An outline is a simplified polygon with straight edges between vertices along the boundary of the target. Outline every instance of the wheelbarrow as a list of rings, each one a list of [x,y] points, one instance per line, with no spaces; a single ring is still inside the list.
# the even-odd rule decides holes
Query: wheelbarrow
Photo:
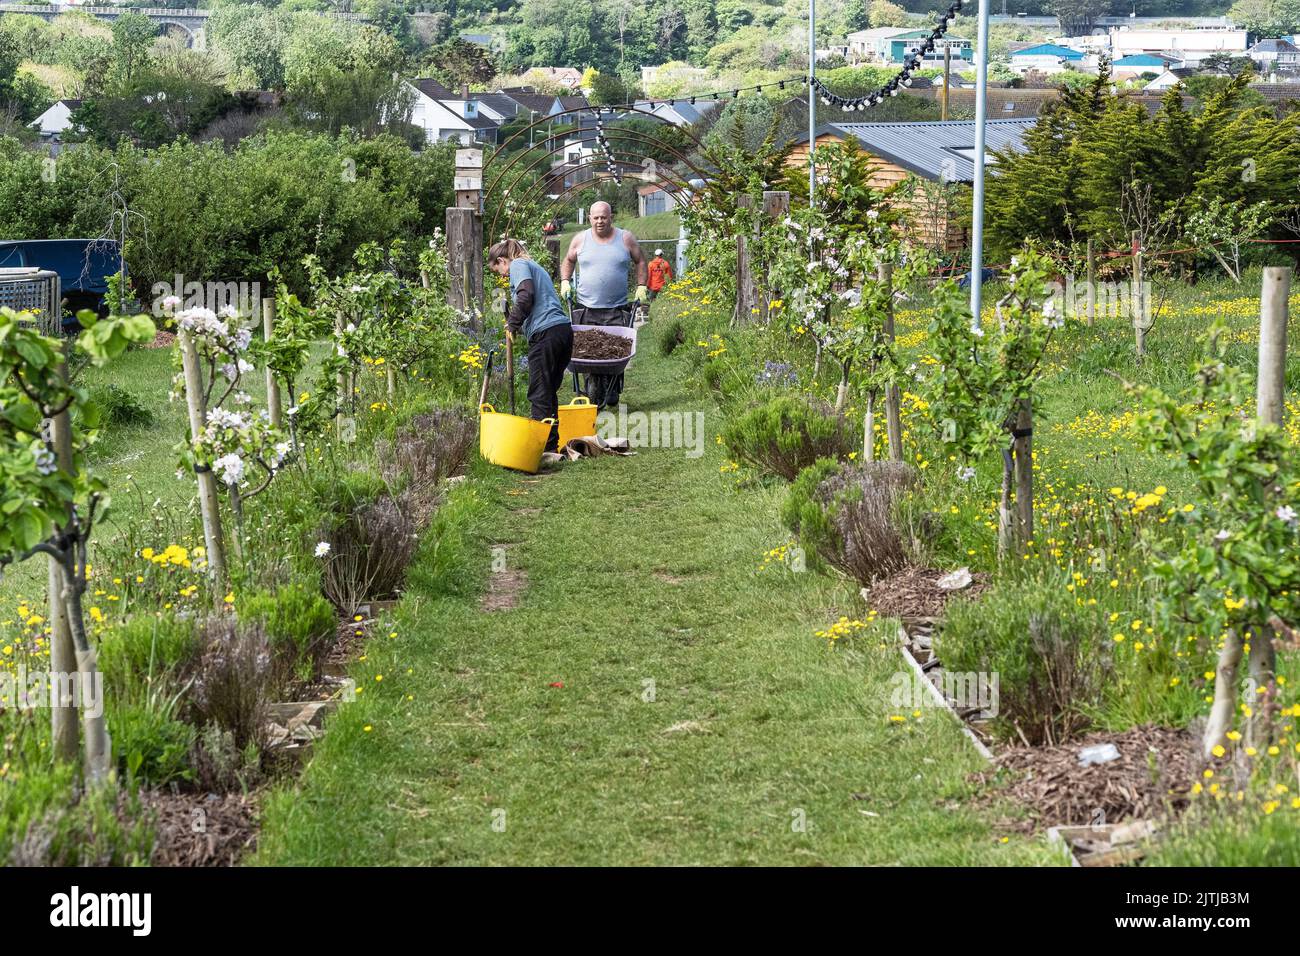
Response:
[[[599,331],[631,340],[631,349],[626,357],[611,359],[583,359],[572,357],[566,369],[573,374],[573,391],[576,396],[590,397],[591,387],[590,376],[596,375],[619,378],[618,393],[622,391],[622,374],[636,353],[637,332],[633,322],[634,312],[629,308],[626,313],[626,325],[572,324],[574,334],[584,331]],[[579,381],[579,373],[588,376],[587,387],[583,388]],[[572,311],[570,307],[569,313],[572,321]]]

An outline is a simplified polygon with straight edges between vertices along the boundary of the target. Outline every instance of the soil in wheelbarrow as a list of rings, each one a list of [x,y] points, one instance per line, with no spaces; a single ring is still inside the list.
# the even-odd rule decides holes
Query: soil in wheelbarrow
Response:
[[[606,360],[627,358],[631,353],[633,343],[630,339],[604,332],[593,330],[582,330],[574,332],[573,358],[588,360]]]

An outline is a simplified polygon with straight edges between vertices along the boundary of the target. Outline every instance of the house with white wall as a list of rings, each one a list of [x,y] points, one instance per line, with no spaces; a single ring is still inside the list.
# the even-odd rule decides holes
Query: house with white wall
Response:
[[[416,95],[410,122],[424,131],[426,142],[433,143],[455,140],[465,147],[476,143],[495,143],[497,139],[498,122],[479,114],[477,101],[464,87],[458,95],[431,78],[421,78],[405,82]]]
[[[1117,61],[1129,56],[1147,54],[1165,54],[1192,65],[1212,55],[1221,53],[1233,56],[1245,56],[1247,49],[1247,31],[1235,29],[1135,30],[1112,28],[1109,34],[1112,61]]]

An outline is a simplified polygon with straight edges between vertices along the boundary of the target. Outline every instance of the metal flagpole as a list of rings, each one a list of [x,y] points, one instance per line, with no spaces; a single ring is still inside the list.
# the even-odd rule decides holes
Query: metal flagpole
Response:
[[[979,329],[982,300],[982,264],[984,221],[985,151],[985,126],[987,115],[987,73],[989,26],[989,0],[979,0],[977,53],[978,57],[976,95],[976,127],[974,165],[974,180],[971,267],[971,304],[973,328]]]
[[[810,208],[814,205],[815,185],[816,176],[814,156],[815,146],[815,125],[816,107],[815,103],[816,93],[814,84],[816,56],[815,39],[815,6],[816,0],[809,0],[809,71],[808,94],[809,138],[809,202]]]

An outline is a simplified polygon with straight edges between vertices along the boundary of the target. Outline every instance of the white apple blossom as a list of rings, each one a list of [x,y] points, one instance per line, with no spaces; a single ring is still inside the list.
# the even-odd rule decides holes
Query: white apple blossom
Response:
[[[230,453],[213,462],[213,468],[227,485],[232,486],[237,485],[244,475],[244,461],[238,454]]]

